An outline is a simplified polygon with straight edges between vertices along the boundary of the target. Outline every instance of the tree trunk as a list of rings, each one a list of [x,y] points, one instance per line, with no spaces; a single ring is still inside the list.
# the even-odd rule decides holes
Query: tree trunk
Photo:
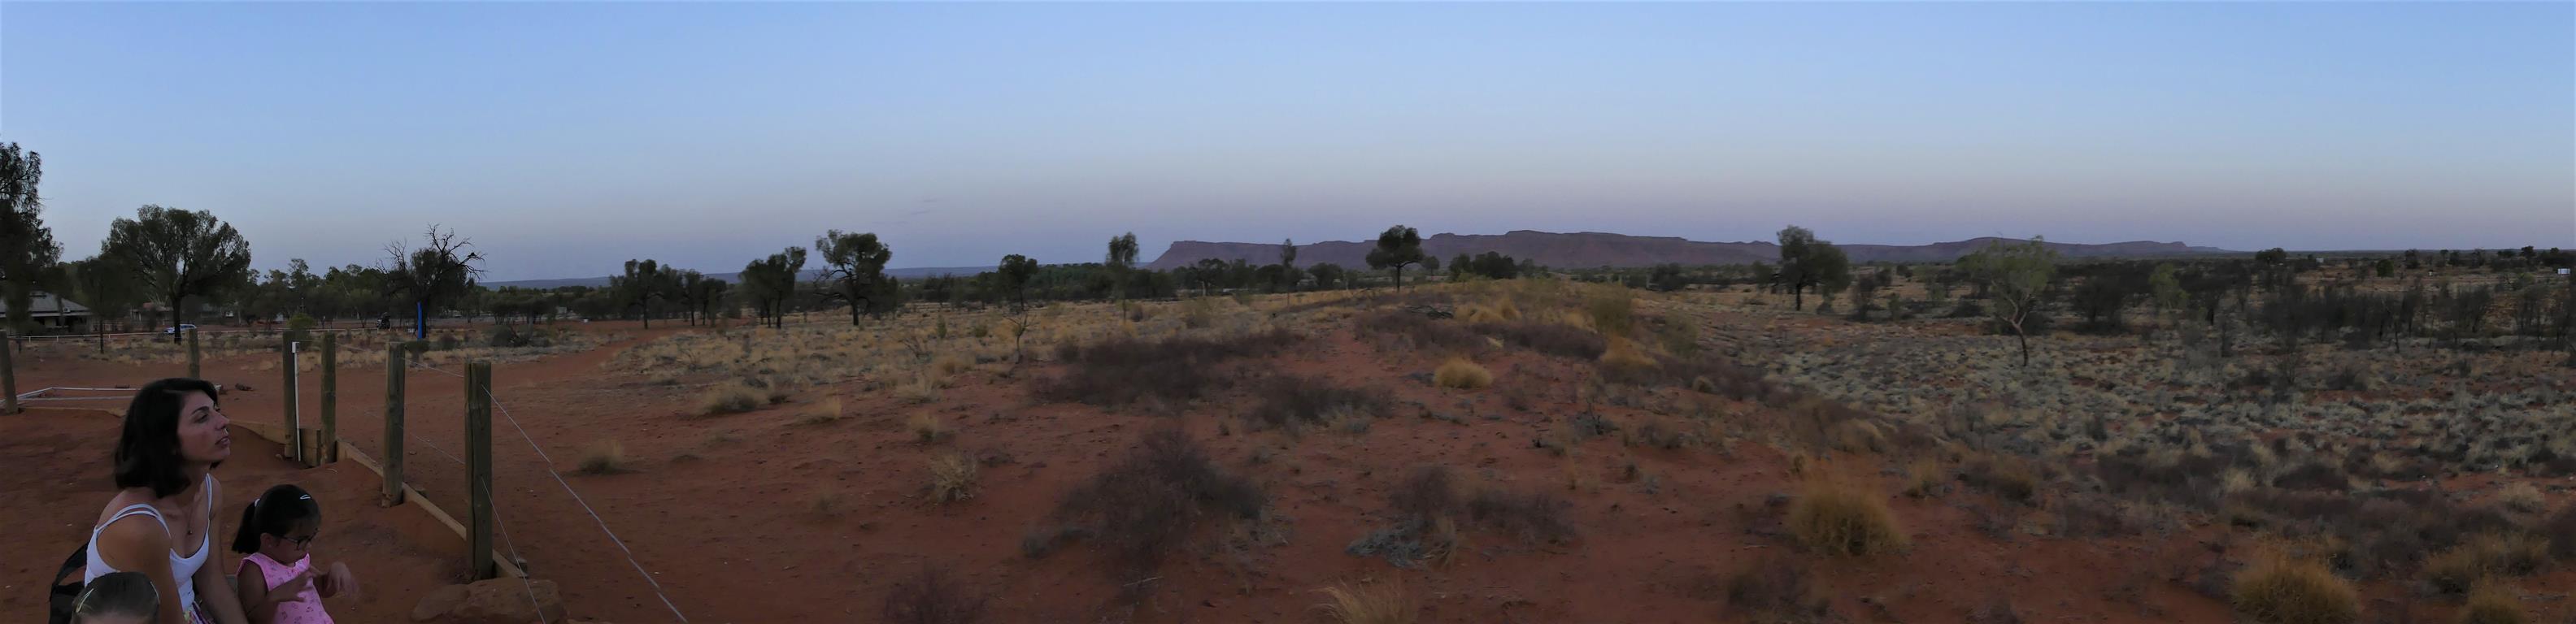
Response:
[[[2029,364],[2031,355],[2029,345],[2027,341],[2027,336],[2020,324],[2021,323],[2015,322],[2015,332],[2022,356],[2022,366],[2026,368]]]
[[[850,300],[852,326],[857,327],[861,325],[861,321],[860,316],[861,312],[860,299],[853,296]]]
[[[1793,311],[1803,310],[1803,284],[1792,284],[1793,296]]]
[[[1402,265],[1397,265],[1394,270],[1394,276],[1396,288],[1400,292],[1402,291],[1403,283],[1403,276]]]
[[[170,326],[174,344],[184,342],[183,332],[177,329],[182,323],[183,318],[181,305],[184,300],[184,295],[174,295],[171,300],[170,314],[171,318]]]

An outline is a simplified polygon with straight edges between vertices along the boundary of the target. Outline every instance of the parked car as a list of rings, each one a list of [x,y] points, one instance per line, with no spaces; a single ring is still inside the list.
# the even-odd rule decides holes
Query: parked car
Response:
[[[165,328],[162,333],[166,335],[171,335],[193,330],[197,329],[197,325],[193,324],[183,324],[173,327]]]

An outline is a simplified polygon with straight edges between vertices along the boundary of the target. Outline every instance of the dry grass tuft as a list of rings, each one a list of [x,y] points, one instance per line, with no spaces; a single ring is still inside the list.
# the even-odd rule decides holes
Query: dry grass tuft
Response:
[[[577,471],[582,474],[613,474],[627,472],[629,468],[622,444],[613,439],[599,441],[590,446],[578,464]]]
[[[1421,606],[1403,588],[1400,582],[1390,582],[1374,585],[1339,584],[1318,590],[1327,596],[1328,601],[1317,606],[1332,621],[1341,624],[1410,624],[1417,620]]]
[[[906,428],[912,434],[916,442],[923,444],[933,444],[947,439],[953,435],[938,415],[932,412],[917,412],[907,419]]]
[[[1613,372],[1634,373],[1656,368],[1660,365],[1639,347],[1634,341],[1624,337],[1614,335],[1609,339],[1600,359],[1601,366]]]
[[[941,377],[950,377],[972,369],[974,363],[969,359],[951,354],[939,356],[931,364],[931,370]]]
[[[2546,508],[2546,499],[2539,489],[2527,482],[2516,482],[2500,488],[2495,497],[2496,502],[2516,511],[2527,513],[2537,513]]]
[[[966,584],[943,569],[926,565],[916,575],[897,582],[889,591],[882,608],[883,621],[892,624],[973,624],[983,621],[987,598],[973,593]]]
[[[2346,624],[2359,619],[2359,601],[2353,587],[2318,563],[2275,558],[2258,564],[2239,574],[2235,580],[2232,596],[2235,607],[2249,619],[2264,624]]]
[[[1463,389],[1474,389],[1488,387],[1492,382],[1492,375],[1487,369],[1463,358],[1451,358],[1436,369],[1434,375],[1435,384],[1443,387]]]
[[[701,414],[710,416],[748,412],[758,408],[765,398],[760,390],[737,381],[729,381],[711,388],[701,396],[699,404]]]
[[[930,487],[930,497],[934,502],[947,503],[971,499],[975,494],[978,475],[978,462],[962,452],[949,452],[932,458],[928,464],[932,480]]]
[[[2449,593],[2466,593],[2494,575],[2528,575],[2539,571],[2549,560],[2549,541],[2543,537],[2520,533],[2491,533],[2479,535],[2426,560],[2422,571],[2436,589]]]
[[[925,373],[915,375],[911,381],[898,384],[895,390],[898,398],[911,404],[925,404],[937,401],[940,397],[940,381]]]
[[[839,397],[829,397],[816,405],[807,415],[792,424],[803,426],[815,426],[833,423],[844,418],[843,403]]]
[[[2470,594],[2460,620],[2464,624],[2522,624],[2529,621],[2519,598],[2506,584],[2493,583],[2483,585]]]
[[[1804,492],[1791,504],[1787,518],[1789,528],[1802,544],[1816,551],[1834,555],[1865,556],[1901,550],[1910,542],[1884,501],[1874,493],[1858,488],[1820,479],[1809,484]]]

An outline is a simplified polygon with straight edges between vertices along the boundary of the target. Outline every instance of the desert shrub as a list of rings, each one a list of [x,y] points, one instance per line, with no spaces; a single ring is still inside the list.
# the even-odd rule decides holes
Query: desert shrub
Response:
[[[1928,456],[1915,460],[1908,469],[1904,494],[1911,497],[1924,498],[1940,495],[1947,483],[1955,478],[1955,474],[1945,468],[1938,458]]]
[[[1420,607],[1413,597],[1404,590],[1399,582],[1391,582],[1371,586],[1339,584],[1320,590],[1328,599],[1318,607],[1331,621],[1341,624],[1411,624],[1418,618]]]
[[[1525,541],[1559,543],[1572,539],[1577,533],[1565,516],[1570,504],[1554,495],[1543,491],[1519,493],[1488,488],[1481,490],[1467,502],[1467,509],[1471,518],[1477,523],[1513,534]]]
[[[972,589],[941,568],[926,565],[917,573],[898,581],[890,588],[882,608],[883,621],[893,624],[973,624],[983,620],[987,599],[974,593]]]
[[[1607,290],[1596,292],[1585,298],[1585,314],[1594,330],[1607,337],[1624,337],[1629,335],[1634,327],[1633,300],[1625,290]]]
[[[2526,513],[2537,513],[2545,508],[2546,500],[2542,493],[2534,486],[2526,482],[2516,482],[2501,488],[2495,496],[2495,502],[2515,511]]]
[[[1637,427],[1629,436],[1629,443],[1633,445],[1638,444],[1669,450],[1676,450],[1688,447],[1692,444],[1696,436],[1690,432],[1674,425],[1661,418],[1652,418]]]
[[[1432,318],[1421,313],[1387,310],[1360,317],[1356,321],[1358,329],[1365,334],[1398,338],[1409,341],[1414,348],[1448,351],[1475,351],[1488,346],[1486,339],[1472,331],[1464,323]]]
[[[488,347],[499,348],[512,348],[529,346],[529,339],[527,335],[520,332],[510,325],[503,324],[491,327],[486,330],[485,343]]]
[[[1640,348],[1634,341],[1624,337],[1614,336],[1607,341],[1607,345],[1599,360],[1601,367],[1607,372],[1618,377],[1633,379],[1646,376],[1647,371],[1659,367],[1659,362]]]
[[[1492,374],[1484,368],[1463,358],[1451,358],[1438,367],[1434,373],[1434,380],[1436,384],[1443,387],[1463,389],[1474,389],[1486,387],[1492,383]]]
[[[2238,574],[2233,585],[2232,598],[2235,608],[2253,621],[2265,624],[2345,624],[2359,620],[2359,604],[2356,592],[2349,583],[2335,576],[2323,566],[2313,562],[2274,559],[2260,563]]]
[[[2275,487],[2306,490],[2318,490],[2340,492],[2350,488],[2350,479],[2344,471],[2336,465],[2320,461],[2307,461],[2274,478],[2273,483]]]
[[[2482,586],[2470,593],[2460,619],[2461,624],[2522,624],[2528,620],[2519,599],[2507,584],[2496,583]]]
[[[951,354],[939,356],[931,362],[931,370],[942,377],[953,376],[971,369],[973,365],[972,361],[966,358]]]
[[[2549,541],[2552,558],[2562,561],[2576,559],[2576,504],[2562,508],[2541,520],[2536,530]]]
[[[1884,502],[1874,494],[1861,489],[1824,480],[1819,480],[1808,485],[1805,491],[1791,502],[1785,522],[1793,535],[1808,548],[1831,555],[1865,556],[1903,549],[1909,541]]]
[[[1459,496],[1452,473],[1447,467],[1434,465],[1418,467],[1389,493],[1389,507],[1397,513],[1399,521],[1429,522],[1436,519],[1458,515],[1464,508]]]
[[[1478,324],[1472,329],[1509,345],[1556,357],[1577,358],[1589,360],[1599,358],[1607,347],[1607,342],[1601,335],[1565,324],[1529,321]]]
[[[577,465],[577,471],[582,474],[613,474],[628,471],[627,461],[622,444],[613,439],[598,441],[587,449]]]
[[[1053,515],[1076,532],[1059,531],[1051,539],[1086,538],[1108,549],[1121,574],[1151,571],[1164,557],[1194,534],[1207,516],[1220,513],[1247,519],[1257,517],[1266,503],[1262,490],[1245,479],[1227,474],[1212,463],[1200,445],[1177,429],[1158,429],[1146,434],[1126,457],[1065,494]]]
[[[1969,486],[1990,491],[2003,498],[2017,502],[2028,503],[2035,497],[2039,483],[2038,479],[2027,462],[2009,456],[1987,455],[1968,462],[1961,473],[1960,480]]]
[[[701,396],[699,403],[700,412],[705,415],[717,415],[747,412],[760,407],[764,397],[761,392],[737,381],[731,381],[714,386]]]
[[[1121,336],[1090,345],[1067,343],[1058,348],[1058,360],[1071,364],[1065,374],[1041,384],[1037,393],[1044,398],[1108,406],[1123,405],[1147,398],[1174,401],[1194,399],[1225,379],[1211,369],[1230,359],[1278,352],[1299,340],[1298,336],[1285,330],[1273,330],[1219,338],[1179,337],[1151,341]]]
[[[1729,608],[1746,617],[1777,617],[1796,618],[1824,613],[1828,603],[1820,596],[1807,564],[1804,560],[1776,555],[1770,555],[1755,560],[1729,578],[1725,590]]]
[[[1843,421],[1832,426],[1830,436],[1834,448],[1839,451],[1849,453],[1869,452],[1882,454],[1886,449],[1886,439],[1877,426],[1866,420],[1855,419]]]
[[[1288,375],[1278,375],[1270,378],[1259,387],[1256,393],[1260,402],[1249,414],[1250,420],[1272,427],[1295,429],[1310,425],[1348,418],[1369,418],[1385,413],[1390,400],[1385,392],[1371,389],[1357,389],[1340,387],[1323,378]]]
[[[2550,547],[2545,538],[2521,533],[2483,533],[2428,559],[2424,566],[2424,576],[2436,589],[2448,593],[2467,593],[2481,581],[2496,575],[2522,576],[2538,572],[2548,561]]]
[[[953,435],[943,421],[937,414],[927,411],[921,411],[915,413],[907,419],[906,428],[913,436],[917,443],[930,444],[944,440]]]
[[[961,452],[949,452],[933,458],[928,463],[931,480],[929,494],[931,501],[944,503],[967,500],[974,496],[978,477],[978,462]]]
[[[1213,325],[1219,314],[1219,300],[1205,297],[1187,299],[1181,305],[1183,310],[1181,315],[1185,326],[1191,328],[1204,328]]]

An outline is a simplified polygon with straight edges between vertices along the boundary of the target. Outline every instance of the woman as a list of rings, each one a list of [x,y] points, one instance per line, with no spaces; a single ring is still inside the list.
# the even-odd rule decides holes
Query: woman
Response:
[[[217,386],[202,380],[173,378],[156,381],[142,388],[130,403],[114,458],[115,483],[121,489],[102,511],[90,541],[85,581],[123,570],[145,574],[161,597],[155,624],[248,624],[245,614],[212,558],[213,510],[221,495],[211,471],[231,455],[228,419],[217,406]]]

